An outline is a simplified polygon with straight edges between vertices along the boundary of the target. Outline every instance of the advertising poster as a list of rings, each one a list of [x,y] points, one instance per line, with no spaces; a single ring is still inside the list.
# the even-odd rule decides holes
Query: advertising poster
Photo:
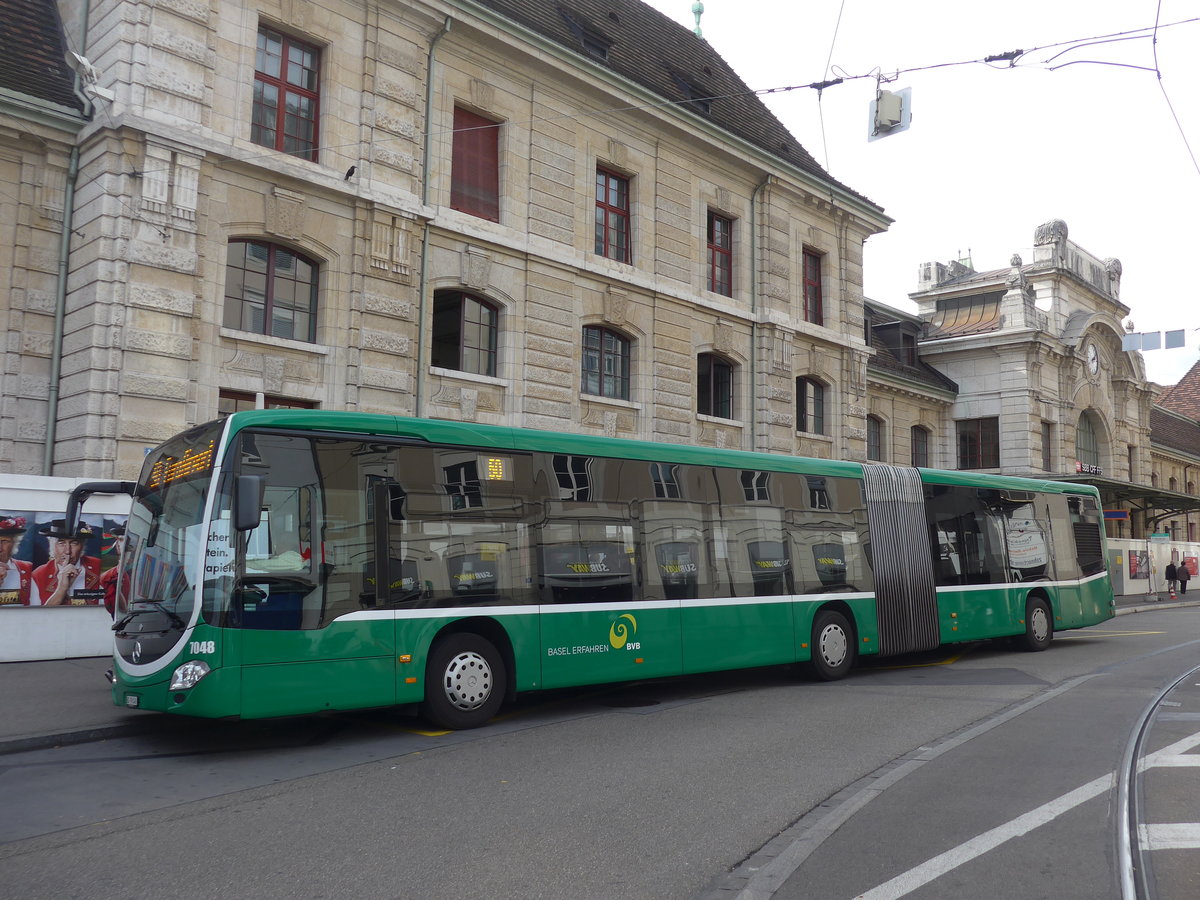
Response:
[[[1129,565],[1129,579],[1147,579],[1149,576],[1149,555],[1148,551],[1136,551],[1132,550],[1128,553]]]
[[[1184,556],[1180,564],[1186,567],[1190,576],[1194,579],[1199,574],[1198,569],[1200,565],[1200,557],[1194,556]]]
[[[76,533],[68,535],[63,532],[64,520],[54,513],[16,510],[0,510],[0,609],[45,606],[107,606],[110,610],[115,586],[115,568],[124,545],[124,527],[127,516],[84,515]]]

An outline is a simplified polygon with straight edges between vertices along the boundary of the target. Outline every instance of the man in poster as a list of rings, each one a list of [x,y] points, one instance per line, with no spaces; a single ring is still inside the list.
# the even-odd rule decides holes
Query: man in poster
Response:
[[[96,534],[91,527],[82,521],[74,534],[65,534],[65,520],[57,519],[43,525],[38,531],[51,541],[50,561],[33,571],[32,576],[39,604],[45,606],[70,606],[99,605],[104,593],[99,585],[100,563],[99,558],[83,555],[85,542]]]
[[[0,606],[30,606],[31,590],[32,563],[13,559],[13,554],[19,541],[26,531],[26,518],[18,516],[0,516]]]
[[[108,535],[113,538],[112,552],[116,557],[116,562],[102,573],[99,580],[99,585],[103,592],[104,606],[111,615],[115,615],[115,606],[118,583],[118,577],[125,547],[125,525],[117,524],[108,530]]]

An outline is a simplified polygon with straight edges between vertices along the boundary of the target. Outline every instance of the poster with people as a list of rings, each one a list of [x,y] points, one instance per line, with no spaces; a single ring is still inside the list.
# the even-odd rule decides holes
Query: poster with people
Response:
[[[1142,551],[1132,550],[1128,552],[1129,574],[1129,579],[1148,579],[1149,575],[1149,555],[1148,551]]]
[[[72,533],[66,533],[64,519],[49,512],[0,510],[0,608],[88,606],[106,606],[111,613],[115,601],[116,569],[123,548],[126,516],[85,515]]]

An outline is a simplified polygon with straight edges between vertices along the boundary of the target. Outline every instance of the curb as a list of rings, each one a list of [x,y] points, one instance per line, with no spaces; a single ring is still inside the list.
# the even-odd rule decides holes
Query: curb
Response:
[[[1191,607],[1200,606],[1200,598],[1193,600],[1180,600],[1170,601],[1164,600],[1148,601],[1134,606],[1118,607],[1115,611],[1115,615],[1133,614],[1158,610]]]
[[[101,726],[71,731],[46,734],[39,734],[0,739],[0,755],[6,755],[73,745],[96,742],[140,734],[150,729],[151,722],[142,723],[129,723],[117,725]]]

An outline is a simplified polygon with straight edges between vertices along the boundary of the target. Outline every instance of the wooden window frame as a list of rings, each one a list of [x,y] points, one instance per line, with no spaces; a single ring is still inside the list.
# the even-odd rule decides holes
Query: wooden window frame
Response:
[[[804,320],[816,325],[824,325],[824,317],[822,279],[823,255],[806,248],[803,251],[802,274],[803,296],[803,316]]]
[[[597,167],[595,204],[596,216],[595,251],[597,255],[627,264],[631,263],[631,191],[632,181],[629,177],[602,167]],[[624,237],[624,247],[614,243],[611,239],[614,233]]]
[[[915,467],[929,467],[929,431],[920,425],[911,426],[910,433],[911,455],[911,465]]]
[[[1000,466],[999,417],[981,417],[956,421],[957,462],[959,470],[994,469]]]
[[[431,330],[431,365],[442,368],[495,378],[498,370],[498,342],[500,323],[500,307],[486,299],[466,292],[454,290],[434,292],[434,326]],[[438,325],[440,316],[448,319],[451,308],[456,305],[457,309],[453,329],[454,361],[440,353],[450,346],[451,340],[439,341]],[[478,365],[470,364],[469,355],[481,361]],[[474,315],[482,311],[488,315]]]
[[[826,386],[819,381],[809,376],[798,376],[796,380],[796,432],[822,435],[826,434],[825,402]]]
[[[734,394],[736,366],[729,360],[719,354],[711,353],[702,353],[697,356],[697,414],[726,419],[734,419]]]
[[[251,140],[255,143],[307,161],[317,162],[319,145],[321,49],[315,45],[292,37],[286,33],[265,25],[258,27],[251,124]],[[274,75],[260,68],[264,58],[263,40],[279,42],[279,75]],[[294,117],[289,114],[289,97],[311,102],[311,114],[301,117]],[[311,123],[311,137],[289,134],[288,125],[293,118]],[[295,81],[292,72],[295,64],[301,73],[310,73],[309,84]],[[276,92],[274,108],[263,98],[268,89]],[[310,55],[310,59],[292,59],[293,52]]]
[[[271,337],[314,343],[316,337],[320,267],[316,261],[285,246],[266,241],[253,239],[232,239],[227,243],[226,274],[223,320],[227,327]],[[299,262],[308,266],[311,272],[311,280],[308,284],[309,301],[305,312],[308,318],[307,334],[297,335],[293,327],[292,334],[275,334],[272,326],[276,304],[276,289],[278,280],[276,258],[280,252],[289,254]],[[247,305],[257,305],[250,302],[244,289],[245,279],[243,275],[243,292],[236,295],[230,293],[230,269],[236,269],[258,275],[255,270],[244,265],[236,266],[228,260],[228,249],[235,245],[255,245],[267,249],[263,295],[262,330],[244,328],[244,310]],[[231,302],[238,304],[237,324],[230,323],[229,309]],[[303,281],[295,279],[295,284],[304,285]],[[299,305],[291,309],[300,310]]]
[[[867,450],[866,457],[869,462],[886,462],[885,443],[885,435],[886,425],[882,419],[873,415],[869,415],[866,422],[867,440]]]
[[[733,219],[710,211],[707,218],[708,280],[708,290],[724,296],[732,296],[733,288]]]
[[[584,326],[582,337],[581,372],[581,392],[588,395],[628,401],[630,397],[632,350],[632,341],[620,332],[604,326]],[[589,360],[594,361],[594,368],[589,371]],[[619,372],[611,371],[613,361]],[[589,379],[595,382],[589,386]]]

